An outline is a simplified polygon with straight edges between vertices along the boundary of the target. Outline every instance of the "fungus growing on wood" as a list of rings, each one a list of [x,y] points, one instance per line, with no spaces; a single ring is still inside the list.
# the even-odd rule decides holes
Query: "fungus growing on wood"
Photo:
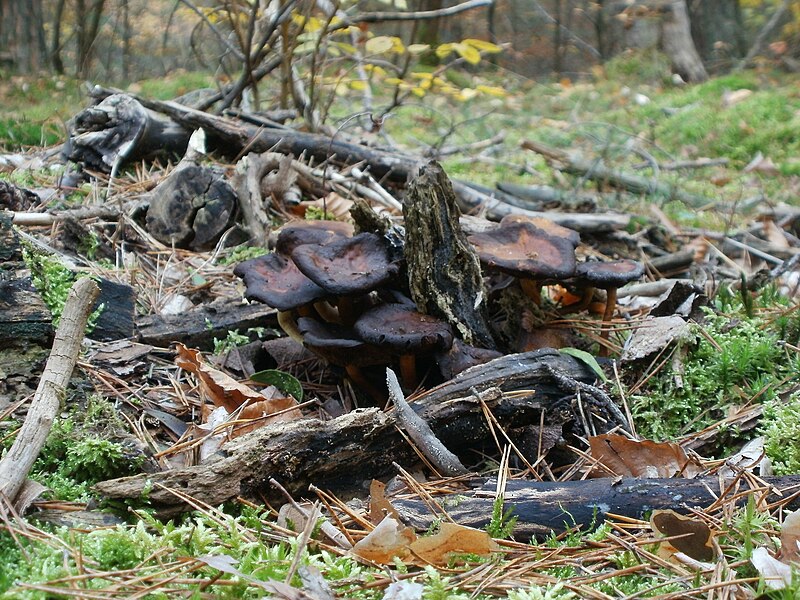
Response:
[[[351,237],[353,233],[353,226],[347,222],[324,220],[309,220],[305,221],[294,221],[284,226],[279,230],[275,244],[275,251],[290,257],[293,250],[300,245],[311,244],[322,246],[337,240]]]
[[[344,368],[347,374],[353,382],[377,400],[386,398],[386,394],[376,388],[363,374],[360,367],[375,365],[386,365],[390,363],[390,354],[380,347],[368,343],[361,339],[352,328],[333,323],[323,323],[311,318],[300,317],[296,323],[297,330],[302,337],[303,345],[312,352],[334,365]]]
[[[351,325],[356,317],[353,309],[352,297],[364,294],[386,284],[396,276],[399,271],[399,264],[391,259],[389,248],[382,237],[371,233],[363,233],[356,236],[333,241],[324,246],[314,245],[298,245],[291,253],[292,259],[302,273],[330,294],[337,296],[337,305],[342,323]]]
[[[450,325],[432,316],[423,314],[401,304],[382,304],[367,311],[356,321],[354,328],[357,334],[366,341],[383,348],[395,355],[399,355],[401,374],[404,384],[411,389],[416,385],[416,356],[424,354],[429,354],[449,349],[453,342],[453,333]]]
[[[494,230],[472,235],[469,239],[476,249],[482,263],[488,267],[518,278],[523,291],[536,303],[540,303],[541,286],[546,282],[561,281],[573,275],[576,267],[575,248],[579,240],[577,233],[553,224],[546,225],[528,219],[524,220],[510,220]]]
[[[605,289],[607,293],[607,298],[602,320],[603,326],[611,321],[616,307],[617,289],[625,284],[638,279],[644,274],[644,266],[636,261],[623,259],[614,261],[592,261],[580,263],[576,269],[576,281],[589,285],[584,292],[584,301],[590,300],[595,288]],[[601,339],[607,339],[609,335],[609,330],[604,328],[601,332]]]
[[[247,298],[257,300],[281,311],[287,311],[308,305],[326,296],[327,292],[303,274],[289,257],[276,253],[271,253],[239,263],[234,269],[234,273],[245,281]]]

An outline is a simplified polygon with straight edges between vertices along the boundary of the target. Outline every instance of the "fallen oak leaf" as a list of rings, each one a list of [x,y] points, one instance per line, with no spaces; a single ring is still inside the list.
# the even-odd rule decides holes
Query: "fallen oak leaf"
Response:
[[[409,545],[410,552],[424,564],[444,565],[448,563],[453,555],[462,554],[468,554],[486,557],[501,549],[486,531],[468,527],[454,523],[442,523],[438,532],[433,535],[419,538]]]
[[[645,478],[668,478],[678,476],[691,479],[706,470],[686,454],[682,447],[672,442],[657,442],[650,440],[637,441],[618,434],[604,434],[589,437],[590,455],[608,469],[594,468],[590,475],[594,477],[606,477],[609,469],[617,475]]]
[[[395,557],[403,561],[410,556],[409,545],[418,538],[413,529],[402,525],[397,520],[390,516],[386,516],[368,535],[356,543],[352,550],[355,555],[378,564],[392,564]]]
[[[271,422],[294,420],[303,416],[299,410],[286,410],[297,406],[297,401],[290,396],[278,396],[269,398],[203,362],[199,350],[191,349],[179,343],[175,363],[181,368],[196,375],[200,382],[203,390],[215,406],[224,408],[229,414],[238,411],[237,420],[248,420],[261,419],[258,423],[237,427],[237,433],[243,433]],[[271,418],[262,418],[282,411],[288,411]]]
[[[783,563],[800,562],[800,510],[787,513],[784,519],[781,530],[781,547],[778,557]]]

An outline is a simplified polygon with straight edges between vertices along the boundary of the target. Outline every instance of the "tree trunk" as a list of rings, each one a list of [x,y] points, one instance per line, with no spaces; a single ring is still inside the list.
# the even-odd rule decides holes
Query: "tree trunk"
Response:
[[[45,67],[47,54],[44,33],[42,4],[41,0],[0,0],[0,64],[5,63],[18,72],[26,74],[33,73]]]
[[[692,1],[688,6],[691,23],[691,34],[700,55],[704,61],[727,62],[733,57],[743,57],[747,51],[744,28],[739,0],[716,0],[715,2],[701,1]]]
[[[700,82],[708,79],[708,75],[694,44],[691,34],[691,25],[686,0],[674,0],[670,5],[662,27],[662,46],[665,53],[670,57],[674,70],[682,76],[687,82]]]

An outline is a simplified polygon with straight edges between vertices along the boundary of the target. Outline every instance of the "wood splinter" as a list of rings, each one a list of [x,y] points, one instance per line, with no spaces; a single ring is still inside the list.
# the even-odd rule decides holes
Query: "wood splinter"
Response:
[[[450,476],[462,475],[469,472],[455,455],[447,449],[444,445],[435,435],[427,422],[417,415],[407,402],[404,396],[396,375],[392,370],[387,368],[387,384],[390,398],[395,406],[398,423],[402,426],[424,455],[440,473]]]

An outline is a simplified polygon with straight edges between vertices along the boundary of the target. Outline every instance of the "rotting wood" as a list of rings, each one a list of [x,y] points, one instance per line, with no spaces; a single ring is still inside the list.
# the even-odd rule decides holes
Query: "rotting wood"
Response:
[[[154,101],[135,95],[129,96],[148,109],[167,116],[187,132],[199,129],[205,129],[210,146],[234,157],[245,151],[259,153],[271,151],[298,156],[312,156],[318,161],[325,161],[334,156],[337,163],[352,164],[366,161],[370,166],[371,173],[378,178],[388,177],[393,180],[403,182],[418,163],[419,159],[363,146],[317,134],[259,127],[228,118],[216,116],[169,101]],[[115,91],[96,86],[90,93],[93,97],[106,98]]]
[[[69,137],[63,151],[65,157],[92,170],[115,173],[123,162],[163,152],[183,153],[193,129],[186,129],[171,121],[162,118],[154,112],[144,108],[140,102],[125,94],[115,94],[107,97],[97,105],[83,110],[71,120]]]
[[[533,151],[545,157],[550,164],[559,170],[613,186],[624,189],[632,193],[678,200],[694,208],[715,203],[712,199],[687,193],[675,185],[654,179],[622,172],[608,167],[600,160],[588,160],[574,153],[555,148],[532,140],[526,140],[521,143],[522,148]]]
[[[172,488],[208,503],[215,505],[237,496],[275,498],[275,490],[269,486],[269,478],[277,479],[294,495],[306,495],[310,483],[322,489],[353,491],[366,480],[383,477],[395,472],[394,463],[408,466],[417,462],[417,456],[395,427],[395,419],[379,410],[372,408],[352,412],[327,422],[312,419],[269,425],[227,443],[220,454],[196,466],[159,473],[144,474],[98,483],[95,489],[107,498],[138,499],[147,489],[149,503],[163,515],[174,514],[186,509],[185,503],[168,489]],[[528,390],[529,394],[503,395],[489,406],[502,427],[511,428],[540,423],[543,410],[547,421],[563,422],[564,394],[552,380],[549,369],[553,368],[578,381],[594,382],[595,374],[582,362],[553,350],[539,350],[521,354],[508,355],[465,371],[450,381],[429,391],[410,404],[431,427],[437,437],[451,452],[472,458],[475,451],[495,445],[479,400],[473,392],[495,387],[505,391]],[[608,429],[615,424],[606,416]]]
[[[406,233],[404,252],[408,266],[410,291],[419,311],[435,315],[451,324],[468,344],[494,349],[495,345],[487,320],[487,293],[484,287],[479,258],[459,226],[460,213],[450,181],[438,163],[432,161],[420,169],[418,176],[410,182],[403,210]]]
[[[630,223],[632,216],[625,214],[607,213],[603,214],[597,213],[586,214],[578,213],[563,213],[551,211],[534,211],[514,206],[491,197],[467,185],[456,181],[453,185],[459,203],[459,207],[466,216],[472,213],[485,214],[486,218],[497,221],[508,215],[522,215],[537,218],[545,218],[560,225],[582,233],[606,233],[627,228]]]
[[[250,328],[261,327],[277,328],[277,310],[259,303],[247,304],[233,302],[220,305],[201,306],[191,311],[176,315],[150,315],[137,319],[138,341],[158,347],[166,348],[176,341],[187,346],[203,350],[211,349],[215,338],[224,339],[229,331],[236,330],[245,331]]]
[[[88,277],[77,281],[69,292],[55,337],[51,353],[23,425],[20,429],[12,446],[0,462],[0,495],[8,504],[13,504],[45,442],[58,411],[68,383],[77,360],[91,308],[99,292],[97,284]],[[0,512],[6,512],[8,507],[0,505]]]
[[[602,478],[576,481],[552,482],[509,480],[505,486],[504,510],[510,510],[518,518],[513,531],[514,539],[525,542],[534,537],[539,539],[577,527],[583,530],[602,524],[609,514],[642,519],[651,511],[657,509],[671,509],[688,514],[690,508],[703,508],[715,503],[722,492],[719,479],[713,476],[691,479],[681,478],[659,479],[631,478]],[[453,520],[461,525],[482,529],[491,521],[496,492],[496,480],[488,479],[475,491],[437,499]],[[392,498],[391,502],[404,522],[420,530],[426,530],[439,515],[432,514],[424,501],[418,499]],[[757,496],[762,495],[771,503],[780,500],[779,490],[787,490],[782,496],[787,502],[786,509],[800,508],[800,498],[790,490],[800,484],[800,475],[783,477],[762,477],[771,489],[752,492]],[[728,497],[748,489],[743,483],[728,490]],[[737,498],[737,504],[742,505],[748,500],[748,493]]]

